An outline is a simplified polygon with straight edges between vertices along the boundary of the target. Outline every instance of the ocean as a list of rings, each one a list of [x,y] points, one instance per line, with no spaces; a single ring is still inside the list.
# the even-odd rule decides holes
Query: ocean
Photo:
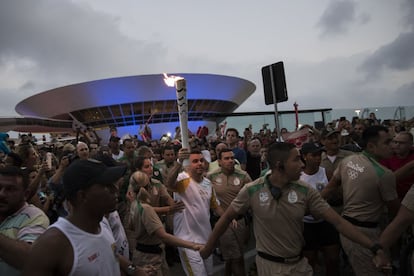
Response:
[[[352,117],[367,118],[372,111],[376,114],[377,119],[386,120],[408,120],[414,118],[414,106],[392,106],[388,107],[371,107],[359,108],[337,109],[333,109],[328,112],[324,112],[325,123],[328,123],[341,117],[346,117],[347,120],[352,121]],[[259,132],[263,125],[268,124],[267,128],[273,130],[275,126],[275,117],[273,113],[272,115],[262,115],[250,116],[230,117],[226,117],[227,127],[233,127],[239,130],[241,136],[243,132],[251,123],[254,132]],[[279,114],[279,128],[287,128],[289,132],[295,130],[296,121],[295,114]],[[299,124],[301,125],[308,124],[314,126],[314,123],[323,120],[321,112],[315,112],[313,113],[299,113]]]

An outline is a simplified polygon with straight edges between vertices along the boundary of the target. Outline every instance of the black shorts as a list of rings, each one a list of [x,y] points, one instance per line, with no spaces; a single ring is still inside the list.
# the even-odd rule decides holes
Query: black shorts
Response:
[[[305,245],[304,250],[317,250],[321,247],[332,245],[339,244],[339,235],[337,231],[333,225],[325,221],[321,222],[315,223],[304,223],[304,233]]]

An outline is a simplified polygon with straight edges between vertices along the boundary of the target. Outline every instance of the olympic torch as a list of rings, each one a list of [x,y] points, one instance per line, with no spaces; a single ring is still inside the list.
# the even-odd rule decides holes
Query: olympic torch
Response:
[[[187,94],[186,81],[183,77],[175,76],[169,76],[164,72],[164,80],[167,86],[171,87],[175,86],[176,90],[176,93],[178,109],[179,118],[181,134],[182,147],[185,148],[190,149],[188,138],[188,107]]]

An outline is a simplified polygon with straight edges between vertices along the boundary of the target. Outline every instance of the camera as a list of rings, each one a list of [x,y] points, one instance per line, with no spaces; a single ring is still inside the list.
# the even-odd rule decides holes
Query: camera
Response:
[[[38,196],[41,203],[42,204],[44,204],[46,202],[47,196],[44,192],[40,191],[39,193],[38,191]]]
[[[69,165],[76,157],[76,155],[71,151],[66,151],[64,152],[63,152],[61,160],[66,159],[69,161]]]

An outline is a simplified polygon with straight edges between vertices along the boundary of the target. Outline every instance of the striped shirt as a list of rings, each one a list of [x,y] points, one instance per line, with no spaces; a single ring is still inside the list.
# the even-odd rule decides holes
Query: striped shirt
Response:
[[[25,203],[23,207],[15,213],[4,220],[0,225],[0,234],[1,234],[11,239],[16,240],[24,241],[30,243],[34,242],[46,229],[49,225],[49,220],[42,210],[32,205]],[[0,259],[0,275],[20,275],[21,273]]]

